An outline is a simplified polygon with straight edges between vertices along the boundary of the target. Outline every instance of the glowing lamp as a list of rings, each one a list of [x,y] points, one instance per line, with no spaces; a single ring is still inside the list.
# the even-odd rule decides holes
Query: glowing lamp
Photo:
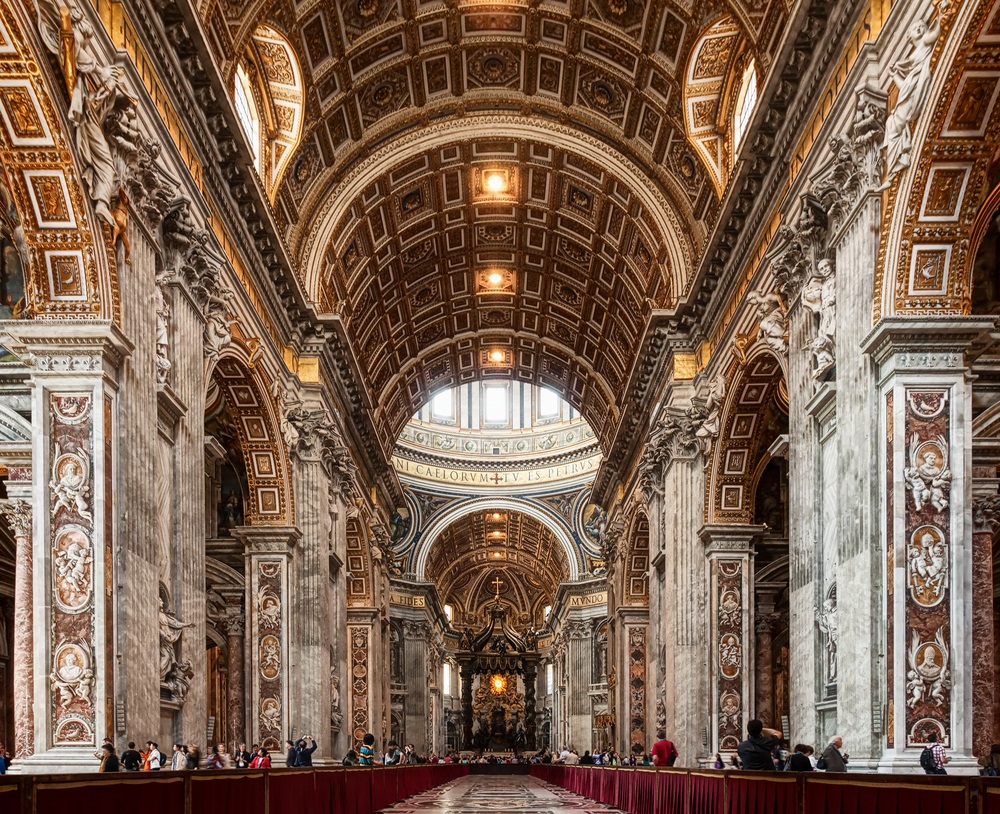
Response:
[[[487,190],[495,194],[504,192],[506,187],[506,182],[504,176],[498,172],[491,172],[486,175],[485,184]]]
[[[495,362],[502,362],[504,358],[504,353],[499,350],[495,350],[490,353],[490,359]]]
[[[492,285],[499,285],[503,280],[503,276],[498,272],[493,272],[488,275],[488,282]]]

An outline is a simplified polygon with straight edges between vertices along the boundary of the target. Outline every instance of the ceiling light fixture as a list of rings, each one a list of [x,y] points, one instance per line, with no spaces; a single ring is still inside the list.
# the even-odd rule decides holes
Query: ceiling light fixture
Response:
[[[503,275],[499,272],[494,271],[488,275],[488,282],[493,285],[499,285],[503,280]]]
[[[495,552],[494,554],[494,558],[501,558],[502,555],[501,552]]]
[[[499,512],[494,512],[492,516],[494,520],[500,520],[502,516]]]
[[[502,362],[504,359],[504,355],[503,351],[499,350],[495,350],[490,353],[490,359],[494,362]]]
[[[487,191],[496,194],[502,193],[506,191],[506,180],[503,174],[497,171],[489,171],[485,177],[485,187]]]

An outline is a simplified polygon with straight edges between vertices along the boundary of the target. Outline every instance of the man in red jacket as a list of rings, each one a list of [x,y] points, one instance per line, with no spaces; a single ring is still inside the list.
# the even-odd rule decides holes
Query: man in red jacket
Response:
[[[654,766],[673,766],[679,754],[675,746],[672,741],[666,739],[666,734],[664,730],[657,731],[657,740],[653,745],[651,750]]]

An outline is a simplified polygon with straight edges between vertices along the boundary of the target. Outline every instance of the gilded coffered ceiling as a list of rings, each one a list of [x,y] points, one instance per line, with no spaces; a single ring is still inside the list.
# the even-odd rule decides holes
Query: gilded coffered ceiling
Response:
[[[569,570],[563,549],[550,530],[539,521],[519,512],[498,511],[473,513],[454,522],[444,530],[431,549],[426,569],[426,577],[435,583],[444,601],[455,605],[461,614],[472,615],[496,594],[495,578],[501,579],[500,596],[523,614],[530,614],[533,619],[545,604],[550,604],[558,585],[569,578]],[[467,615],[464,623],[473,622]]]
[[[406,422],[434,391],[476,379],[506,377],[551,387],[582,412],[607,451],[621,422],[629,382],[653,310],[663,313],[692,295],[693,275],[720,206],[717,175],[685,131],[685,72],[696,40],[722,18],[733,31],[732,43],[699,69],[724,78],[739,59],[753,57],[763,75],[788,14],[784,0],[507,0],[352,0],[321,2],[203,0],[199,5],[218,63],[232,77],[257,26],[266,24],[287,38],[296,52],[305,82],[305,131],[274,194],[275,213],[309,300],[319,312],[342,316],[363,374],[382,451],[388,453]],[[504,275],[503,286],[487,286],[483,281],[495,269]],[[500,174],[503,188],[490,190],[485,179]]]

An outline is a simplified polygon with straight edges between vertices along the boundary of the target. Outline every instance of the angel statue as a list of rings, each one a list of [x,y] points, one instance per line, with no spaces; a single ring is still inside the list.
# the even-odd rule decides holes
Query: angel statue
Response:
[[[766,346],[780,356],[784,356],[787,352],[787,323],[786,312],[781,298],[775,293],[761,294],[752,291],[747,297],[747,302],[756,308],[759,320],[759,335]]]
[[[928,501],[936,511],[943,511],[949,504],[949,497],[951,477],[947,455],[948,446],[944,437],[939,435],[935,439],[922,443],[914,432],[909,445],[909,466],[903,469],[907,489],[911,491],[915,510],[920,512]]]
[[[948,0],[940,0],[937,16],[927,22],[919,20],[912,25],[908,33],[909,52],[892,66],[890,73],[899,89],[896,104],[885,124],[884,145],[887,149],[886,164],[888,169],[884,183],[880,189],[888,189],[895,175],[910,166],[912,143],[911,129],[927,105],[932,77],[931,65],[934,48],[939,37],[942,17],[949,5]]]
[[[52,510],[54,514],[61,507],[69,511],[75,510],[80,517],[87,520],[93,520],[89,507],[89,458],[82,450],[76,453],[62,453],[58,444],[56,444],[50,486],[56,500]]]
[[[58,59],[70,100],[68,117],[73,130],[74,142],[83,166],[82,175],[98,216],[110,226],[117,237],[121,228],[120,217],[115,214],[120,202],[121,179],[116,164],[116,153],[121,147],[117,131],[131,119],[121,114],[136,103],[124,91],[124,73],[120,67],[101,64],[93,46],[95,30],[81,9],[74,0],[35,0],[39,31],[46,46]]]
[[[192,627],[194,623],[184,624],[175,616],[165,609],[163,599],[160,597],[158,614],[159,620],[160,680],[165,683],[168,675],[175,666],[175,644],[179,640],[184,629]]]

